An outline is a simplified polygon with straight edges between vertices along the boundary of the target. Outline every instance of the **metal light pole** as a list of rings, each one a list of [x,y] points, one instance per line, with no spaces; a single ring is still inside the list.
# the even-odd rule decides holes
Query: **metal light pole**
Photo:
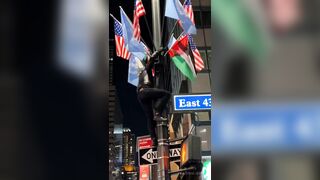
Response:
[[[159,0],[152,0],[152,18],[153,38],[154,43],[156,50],[160,48],[161,39],[160,28],[160,4]]]
[[[168,180],[170,179],[169,174],[169,150],[168,131],[168,121],[166,120],[162,121],[157,121],[157,125],[158,143],[157,151],[158,155],[157,167],[158,179],[161,180]]]
[[[157,166],[157,172],[158,180],[168,180],[170,179],[169,174],[169,142],[168,137],[169,139],[168,128],[168,122],[167,120],[157,121],[157,130],[158,144],[157,151],[158,155]],[[159,0],[152,0],[152,15],[153,39],[156,50],[160,48],[161,41],[160,24],[160,4]]]

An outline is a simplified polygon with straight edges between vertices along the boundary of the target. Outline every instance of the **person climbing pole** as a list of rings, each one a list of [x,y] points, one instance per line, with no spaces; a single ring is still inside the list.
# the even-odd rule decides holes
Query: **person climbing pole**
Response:
[[[153,142],[153,146],[157,146],[156,125],[156,121],[160,121],[163,120],[162,114],[172,94],[168,91],[163,89],[155,88],[152,75],[152,69],[156,60],[159,58],[157,57],[167,51],[167,48],[161,48],[160,50],[156,51],[150,56],[146,56],[146,65],[144,69],[139,73],[139,82],[137,88],[137,96],[140,103],[146,115],[147,119],[148,129]]]

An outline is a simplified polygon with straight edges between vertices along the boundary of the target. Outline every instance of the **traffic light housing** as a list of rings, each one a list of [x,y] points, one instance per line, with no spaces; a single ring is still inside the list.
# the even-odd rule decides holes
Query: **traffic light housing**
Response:
[[[123,167],[126,172],[131,172],[135,170],[135,169],[133,165],[126,164],[128,165],[124,165]]]
[[[201,141],[200,137],[192,135],[189,135],[182,143],[181,147],[181,151],[180,164],[181,168],[189,167],[190,165],[194,165],[201,164]]]

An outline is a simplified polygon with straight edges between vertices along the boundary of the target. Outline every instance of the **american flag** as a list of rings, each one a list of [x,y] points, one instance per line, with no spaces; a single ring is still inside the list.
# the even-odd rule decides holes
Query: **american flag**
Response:
[[[190,47],[194,57],[196,71],[199,72],[204,68],[204,63],[200,54],[195,44],[194,44],[192,36],[189,33],[188,35],[188,39]],[[184,8],[187,14],[193,23],[195,24],[194,17],[193,9],[192,8],[191,0],[186,0],[184,4]]]
[[[194,15],[192,7],[191,0],[186,0],[184,4],[184,8],[187,14],[193,23],[194,24],[195,24],[194,17]]]
[[[204,68],[204,63],[198,50],[195,44],[194,44],[192,36],[189,33],[188,35],[188,39],[190,47],[194,57],[196,71],[199,72]]]
[[[145,15],[146,13],[143,5],[141,0],[136,0],[135,3],[134,14],[133,23],[134,33],[134,37],[139,40],[140,40],[140,36],[141,32],[140,30],[139,19],[140,17]]]
[[[124,59],[129,60],[130,56],[130,54],[126,47],[125,48],[125,43],[124,41],[122,28],[121,24],[118,20],[114,19],[114,28],[115,38],[116,48],[116,52],[117,56],[118,56]]]
[[[190,0],[186,0],[184,4],[184,9],[188,17],[189,17],[193,24],[195,24],[194,17],[194,15],[191,2]],[[182,27],[181,21],[179,19],[178,24]]]

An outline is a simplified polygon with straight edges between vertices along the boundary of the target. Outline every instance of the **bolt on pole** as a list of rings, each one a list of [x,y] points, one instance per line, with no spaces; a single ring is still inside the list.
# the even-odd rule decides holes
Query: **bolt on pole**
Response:
[[[167,120],[157,121],[157,130],[158,144],[157,151],[158,155],[157,162],[157,174],[158,180],[168,180],[170,179],[169,174],[169,146],[168,121]],[[160,1],[158,0],[152,0],[152,21],[153,35],[153,39],[156,50],[160,49],[161,41],[161,36],[160,29],[161,31],[160,22]]]

